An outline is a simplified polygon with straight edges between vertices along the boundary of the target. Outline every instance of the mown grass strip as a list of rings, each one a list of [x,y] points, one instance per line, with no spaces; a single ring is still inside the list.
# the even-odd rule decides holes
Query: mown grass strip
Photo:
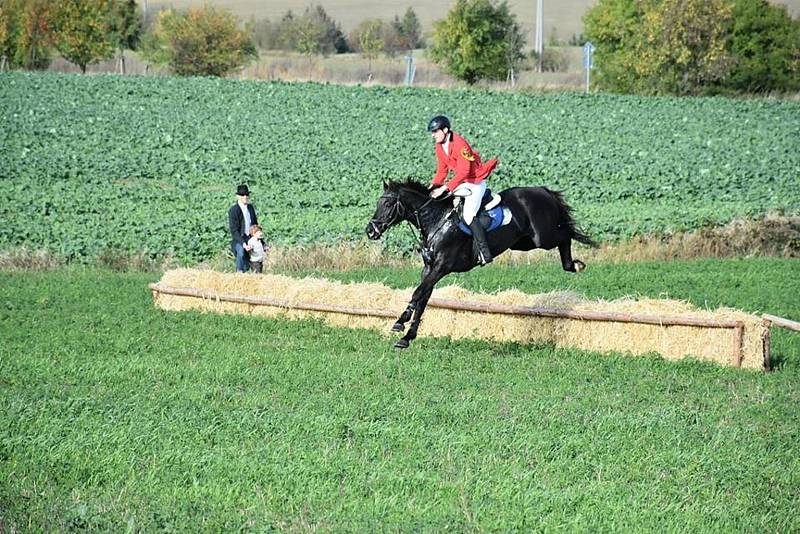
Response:
[[[146,285],[158,276],[74,270],[0,275],[0,518],[6,526],[23,529],[176,530],[454,530],[608,529],[653,530],[797,530],[797,514],[800,346],[794,336],[781,338],[782,366],[772,374],[746,372],[693,362],[671,363],[655,358],[632,358],[509,344],[422,338],[411,352],[396,353],[381,333],[327,328],[318,322],[161,312],[153,308]],[[690,281],[677,287],[692,299],[735,297],[733,304],[747,308],[761,306],[755,292],[739,292],[737,276],[750,271],[771,279],[771,289],[795,283],[796,261],[714,262],[716,274],[693,290]],[[611,298],[627,279],[635,279],[646,294],[702,268],[701,264],[601,266],[593,291]],[[490,286],[522,274],[484,269],[469,283]],[[557,287],[543,270],[523,278],[546,289]],[[773,295],[788,316],[798,316],[797,304],[788,296]]]

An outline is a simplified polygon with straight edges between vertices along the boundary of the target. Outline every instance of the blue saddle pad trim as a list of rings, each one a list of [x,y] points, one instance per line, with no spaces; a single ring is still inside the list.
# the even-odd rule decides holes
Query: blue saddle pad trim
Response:
[[[489,226],[484,230],[488,233],[500,227],[503,221],[503,205],[499,205],[486,212],[492,218]],[[472,232],[462,219],[459,223],[459,229],[468,235],[472,235]],[[478,214],[484,213],[484,210]]]

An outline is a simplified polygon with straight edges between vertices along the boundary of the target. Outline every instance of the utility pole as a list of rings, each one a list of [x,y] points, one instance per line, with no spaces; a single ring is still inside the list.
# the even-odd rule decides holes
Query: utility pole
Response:
[[[538,66],[537,68],[538,72],[542,72],[543,46],[543,0],[537,0],[535,33],[534,34],[534,50],[538,58]]]

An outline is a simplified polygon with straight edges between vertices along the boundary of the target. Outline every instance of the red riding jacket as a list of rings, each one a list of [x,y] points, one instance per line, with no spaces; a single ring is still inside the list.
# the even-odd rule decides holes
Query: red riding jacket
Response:
[[[437,170],[432,182],[433,187],[437,187],[443,184],[451,170],[455,173],[453,177],[447,184],[448,189],[452,192],[463,182],[474,183],[480,183],[492,172],[498,163],[498,159],[491,159],[485,163],[481,162],[480,155],[472,149],[467,141],[462,137],[454,132],[450,132],[450,140],[448,149],[449,155],[443,151],[443,144],[436,144],[435,149],[437,160]]]

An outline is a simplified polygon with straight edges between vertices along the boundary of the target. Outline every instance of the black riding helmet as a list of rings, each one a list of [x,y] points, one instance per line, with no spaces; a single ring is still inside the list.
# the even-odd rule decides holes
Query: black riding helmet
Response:
[[[451,127],[449,119],[445,116],[436,116],[430,120],[427,128],[429,132],[433,132],[440,129],[447,128],[451,131]]]

